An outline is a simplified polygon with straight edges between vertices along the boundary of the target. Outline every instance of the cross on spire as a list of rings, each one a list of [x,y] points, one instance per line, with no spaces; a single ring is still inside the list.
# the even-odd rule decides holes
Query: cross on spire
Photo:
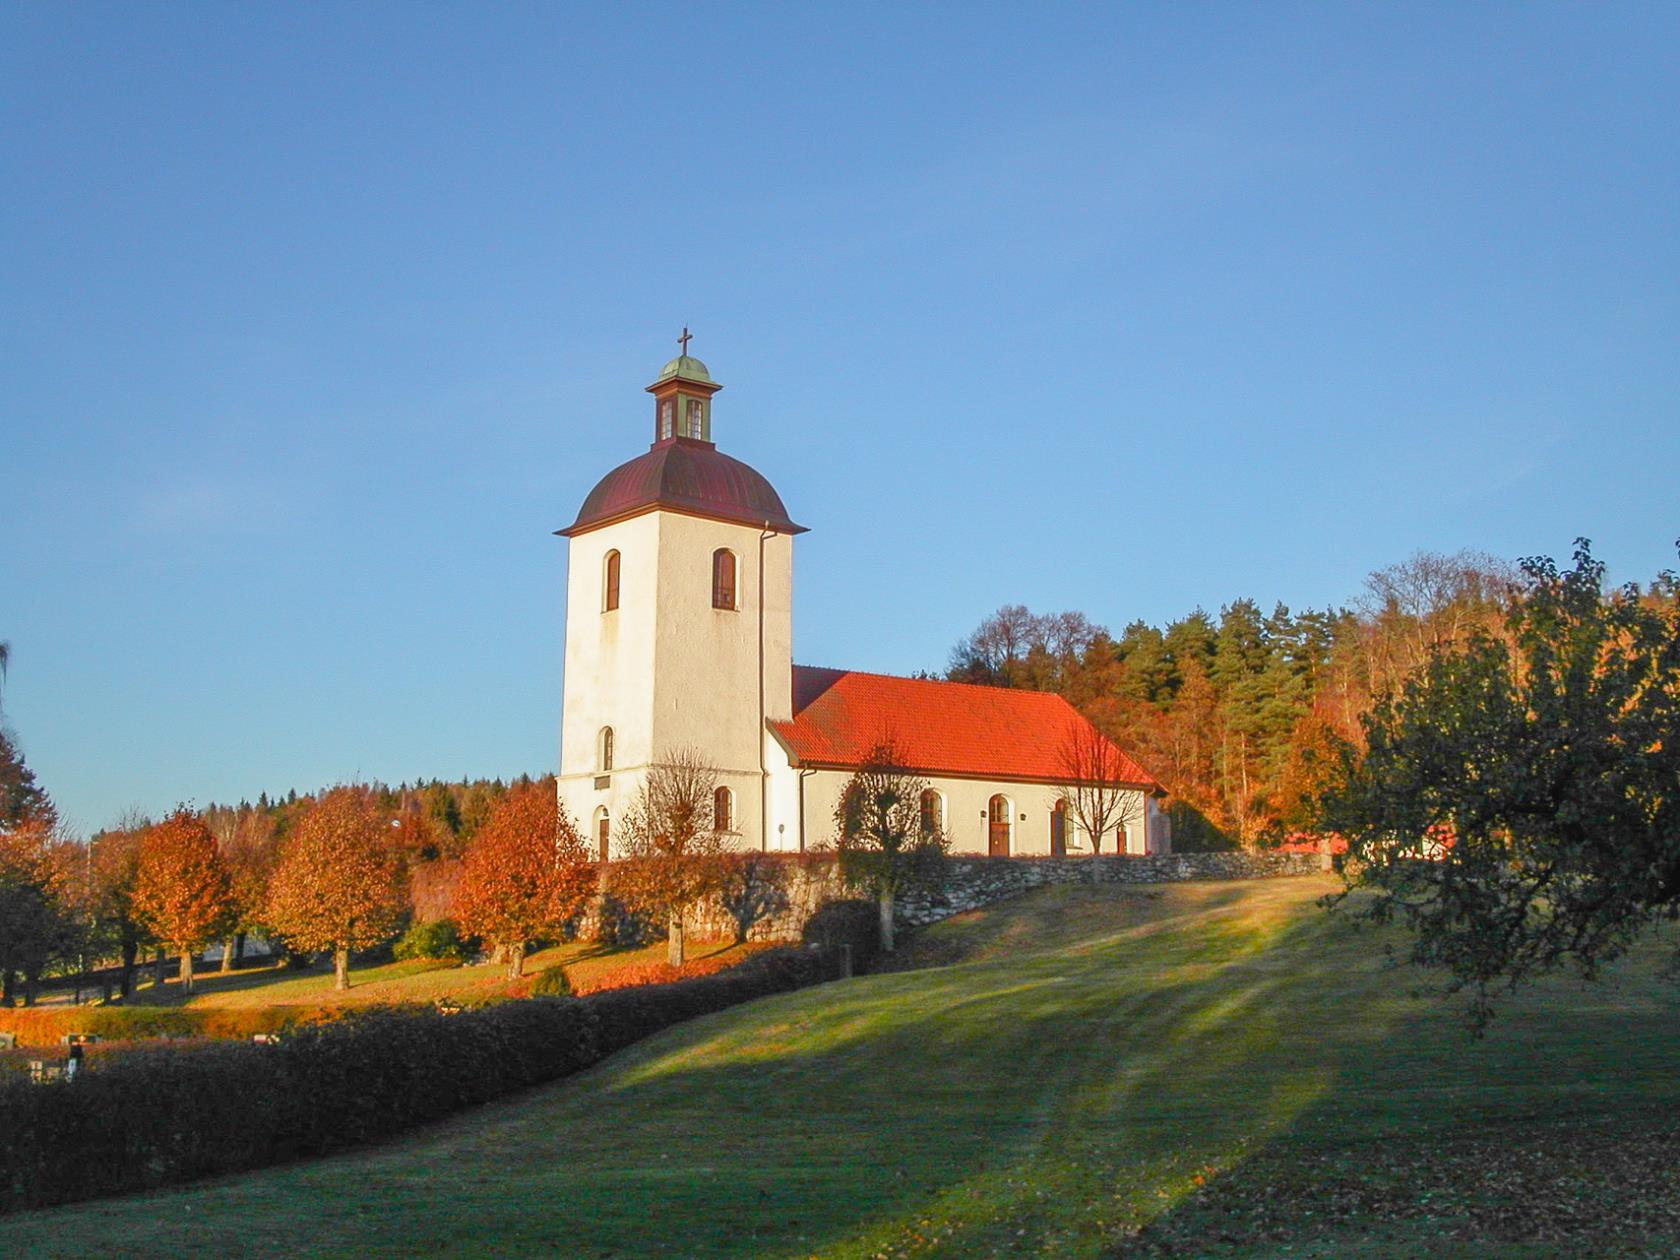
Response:
[[[683,328],[682,335],[677,339],[681,347],[683,356],[687,355],[688,342],[692,339],[686,324]]]

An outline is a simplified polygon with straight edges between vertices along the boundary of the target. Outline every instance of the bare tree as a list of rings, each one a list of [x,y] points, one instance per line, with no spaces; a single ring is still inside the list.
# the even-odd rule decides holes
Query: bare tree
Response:
[[[1374,695],[1391,689],[1426,662],[1432,651],[1462,641],[1473,629],[1498,630],[1518,588],[1517,573],[1509,564],[1485,553],[1465,550],[1452,554],[1419,552],[1406,560],[1376,571],[1367,578],[1365,594],[1359,602],[1369,636],[1369,689]]]
[[[1090,722],[1080,721],[1070,725],[1061,752],[1063,772],[1067,782],[1065,798],[1069,811],[1091,840],[1093,857],[1100,853],[1103,838],[1114,830],[1123,835],[1126,825],[1139,821],[1143,813],[1143,794],[1137,786],[1128,786],[1125,781],[1125,761],[1119,749]],[[1122,848],[1121,841],[1116,841],[1117,852]]]
[[[928,782],[904,768],[903,757],[891,738],[882,738],[870,750],[843,790],[835,812],[841,873],[848,883],[874,893],[879,907],[881,948],[889,953],[894,947],[893,917],[895,896],[901,891],[937,881],[949,840],[939,828],[925,826],[921,800]]]
[[[667,920],[669,963],[680,967],[684,960],[684,917],[688,909],[716,888],[721,875],[718,858],[729,848],[725,833],[717,829],[714,808],[718,784],[717,773],[696,749],[676,749],[664,762],[651,766],[621,828],[626,859],[615,864],[610,876],[611,890],[631,907]]]

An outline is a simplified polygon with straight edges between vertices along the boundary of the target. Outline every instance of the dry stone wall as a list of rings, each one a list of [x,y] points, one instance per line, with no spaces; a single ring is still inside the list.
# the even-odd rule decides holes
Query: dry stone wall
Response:
[[[1224,880],[1283,877],[1315,874],[1322,870],[1318,854],[1239,852],[1052,858],[954,857],[948,860],[945,880],[939,890],[900,897],[895,911],[900,924],[919,926],[1052,884],[1148,884],[1195,880]],[[789,862],[784,905],[753,924],[749,939],[773,941],[798,940],[806,923],[824,902],[858,895],[846,888],[832,859],[807,858]],[[702,904],[689,918],[689,931],[698,938],[732,937],[736,926],[722,906],[713,901]]]

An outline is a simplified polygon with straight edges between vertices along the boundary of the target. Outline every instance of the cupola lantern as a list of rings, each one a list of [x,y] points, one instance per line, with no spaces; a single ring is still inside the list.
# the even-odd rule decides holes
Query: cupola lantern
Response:
[[[705,364],[687,353],[687,344],[692,338],[686,326],[678,340],[683,352],[664,366],[655,382],[646,388],[655,401],[655,445],[680,439],[711,443],[711,398],[722,386],[713,381]]]

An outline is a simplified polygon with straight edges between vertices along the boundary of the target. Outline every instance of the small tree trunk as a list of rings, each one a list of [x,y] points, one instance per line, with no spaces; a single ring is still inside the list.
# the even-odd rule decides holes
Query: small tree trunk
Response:
[[[229,937],[223,943],[223,954],[220,969],[223,974],[234,971],[235,937]]]
[[[0,977],[0,1006],[9,1007],[15,1006],[16,972],[11,969],[6,969]]]
[[[161,988],[165,982],[166,954],[160,949],[155,956],[153,968],[154,972],[154,986]]]
[[[247,938],[246,932],[238,932],[235,937],[235,945],[236,965],[242,965],[245,957]]]
[[[894,948],[894,893],[889,887],[881,891],[878,902],[880,941],[883,952],[892,952]]]
[[[334,950],[335,984],[335,989],[341,991],[350,989],[349,974],[349,950],[345,947],[340,947]]]
[[[40,976],[39,968],[27,968],[24,974],[24,1004],[26,1008],[35,1006]]]
[[[131,939],[124,939],[121,943],[121,956],[119,986],[120,996],[125,1000],[132,995],[138,958],[138,943]]]
[[[682,910],[673,910],[668,917],[668,963],[674,967],[682,967],[684,960],[684,930]]]
[[[1334,866],[1330,835],[1326,833],[1320,836],[1319,845],[1319,864],[1322,871],[1328,872],[1333,870]]]
[[[194,985],[193,954],[189,948],[181,952],[180,972],[181,990],[182,994],[189,994],[193,992]]]
[[[508,947],[507,951],[508,965],[508,978],[516,980],[521,978],[526,951],[526,943],[521,941]]]

